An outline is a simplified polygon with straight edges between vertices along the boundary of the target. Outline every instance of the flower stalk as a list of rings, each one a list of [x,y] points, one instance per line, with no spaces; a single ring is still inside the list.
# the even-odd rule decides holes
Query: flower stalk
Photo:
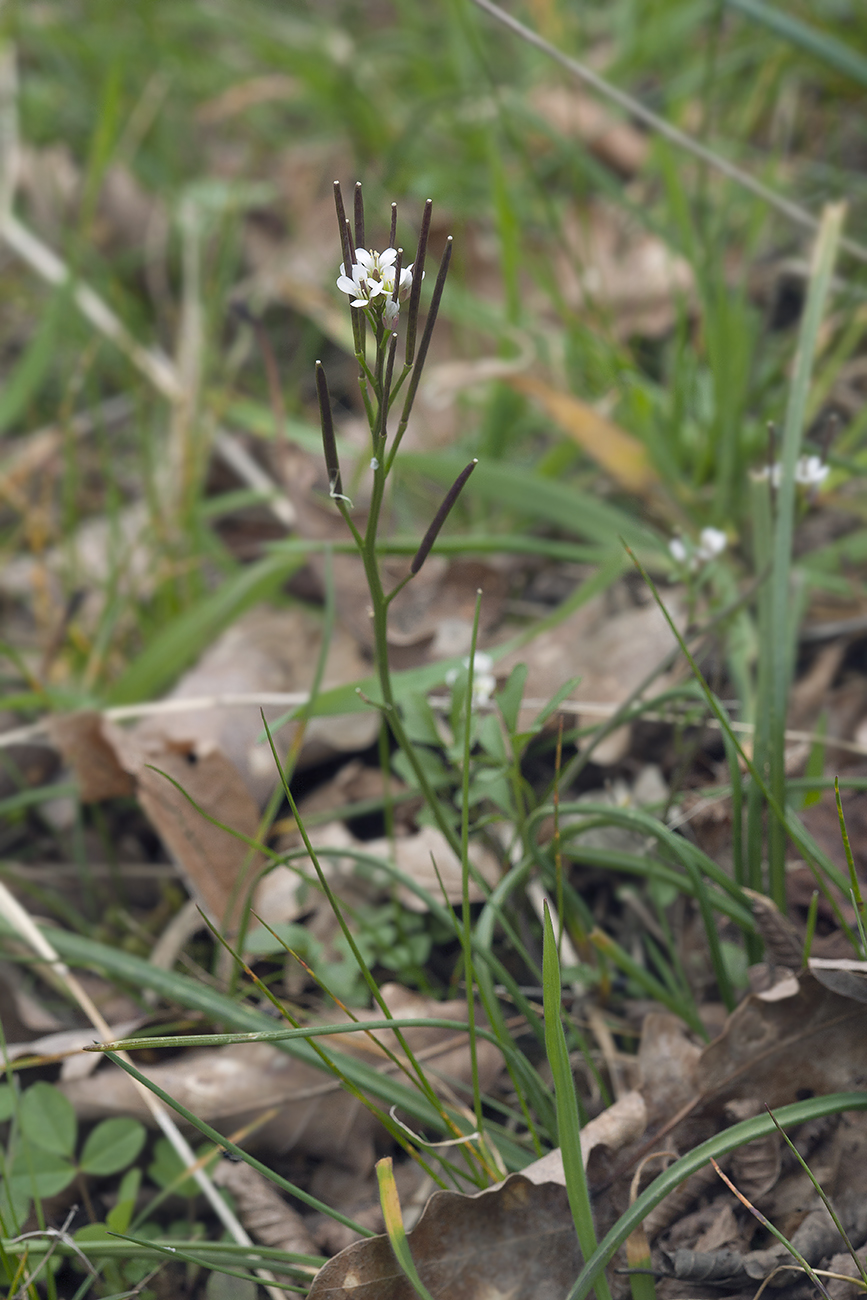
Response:
[[[453,851],[461,857],[461,844],[452,821],[433,790],[404,731],[394,697],[388,661],[387,621],[389,605],[399,590],[418,573],[477,461],[467,466],[449,490],[427,531],[404,579],[386,594],[376,548],[387,479],[409,420],[436,320],[451,259],[452,241],[450,236],[441,260],[424,328],[417,346],[421,288],[430,229],[432,202],[425,203],[414,263],[404,266],[404,252],[397,244],[397,205],[392,203],[388,246],[381,250],[366,247],[365,217],[361,184],[355,186],[352,224],[347,216],[340,186],[336,181],[334,191],[342,260],[337,287],[349,297],[356,357],[359,364],[359,384],[370,430],[372,487],[366,522],[362,533],[350,515],[351,504],[343,493],[327,379],[320,362],[316,362],[316,380],[329,492],[353,535],[363,564],[370,597],[375,662],[383,712],[398,744],[405,752],[421,789]],[[406,359],[398,377],[394,375],[401,307],[407,303]],[[389,440],[388,417],[397,395],[407,380],[398,428]],[[372,336],[372,355],[368,358],[368,336]]]

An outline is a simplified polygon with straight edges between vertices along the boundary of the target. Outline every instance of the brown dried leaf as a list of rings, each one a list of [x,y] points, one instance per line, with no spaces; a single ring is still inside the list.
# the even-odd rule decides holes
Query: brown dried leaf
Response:
[[[530,375],[515,375],[509,381],[512,387],[535,398],[558,426],[594,460],[608,472],[617,484],[628,491],[645,496],[660,482],[644,445],[587,403]]]
[[[579,1271],[581,1259],[565,1189],[552,1183],[535,1185],[517,1173],[499,1185],[470,1197],[444,1190],[433,1194],[417,1226],[408,1235],[408,1242],[422,1281],[434,1297],[452,1300],[502,1300],[519,1295],[533,1296],[535,1300],[561,1300]],[[352,1245],[328,1262],[316,1276],[308,1300],[415,1300],[415,1292],[395,1261],[387,1236],[382,1236]]]
[[[694,278],[690,265],[655,235],[646,230],[622,208],[600,199],[583,209],[567,214],[562,227],[565,251],[555,255],[555,271],[564,301],[573,309],[582,313],[596,308],[609,316],[615,333],[622,338],[634,336],[657,337],[668,332],[676,322],[680,303],[690,303],[694,296]]]
[[[625,176],[630,177],[643,167],[649,151],[648,137],[630,124],[613,116],[605,106],[582,90],[573,87],[552,85],[534,87],[529,96],[530,105],[561,134],[578,138],[601,160]]]
[[[305,692],[310,687],[322,640],[322,622],[299,605],[284,610],[261,606],[246,614],[223,633],[166,696],[173,701],[232,694]],[[267,740],[260,740],[263,725],[258,705],[183,710],[146,719],[133,730],[137,741],[153,754],[178,745],[202,754],[218,749],[231,762],[255,800],[264,804],[279,780]],[[380,725],[377,714],[362,713],[310,720],[298,762],[303,768],[344,752],[369,747]],[[330,643],[323,681],[325,690],[365,676],[370,668],[346,633],[336,627]],[[294,738],[298,724],[292,722],[275,735],[278,752],[285,751]],[[287,711],[284,706],[268,705],[262,711],[270,723]],[[216,804],[207,810],[216,813]]]
[[[253,1238],[264,1245],[293,1253],[315,1255],[317,1250],[301,1216],[280,1194],[274,1185],[255,1169],[243,1162],[236,1163],[224,1160],[217,1165],[212,1174],[213,1183],[231,1192],[239,1219]]]
[[[697,1068],[697,1084],[707,1107],[715,1109],[746,1097],[774,1107],[794,1102],[806,1092],[818,1095],[862,1087],[867,1074],[867,1009],[863,1003],[824,987],[811,969],[763,994],[750,994],[730,1016],[723,1034],[703,1050]]]
[[[655,604],[617,608],[613,603],[618,593],[610,593],[587,602],[557,626],[539,634],[529,644],[498,661],[498,675],[506,676],[519,661],[527,664],[528,672],[525,690],[526,697],[549,699],[569,677],[577,676],[581,679],[570,697],[578,701],[616,707],[642,682],[651,667],[671,650],[673,637],[665,620]],[[593,760],[601,764],[617,763],[629,747],[629,730],[622,727],[596,748]],[[682,600],[676,592],[666,593],[665,602],[676,624],[683,630],[686,616]],[[658,679],[653,690],[663,690],[673,680],[670,675]],[[586,714],[586,722],[599,722],[599,714],[591,711]],[[529,723],[532,713],[524,710],[519,725]]]
[[[74,772],[78,784],[82,802],[88,803],[131,794],[135,787],[134,779],[119,763],[116,751],[103,729],[104,721],[101,714],[95,711],[84,711],[66,715],[54,715],[49,719],[48,728],[50,737]]]

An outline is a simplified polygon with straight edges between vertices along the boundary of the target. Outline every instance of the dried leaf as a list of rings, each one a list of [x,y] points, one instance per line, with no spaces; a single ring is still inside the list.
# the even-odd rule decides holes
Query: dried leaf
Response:
[[[572,676],[581,679],[569,698],[614,709],[644,680],[650,668],[671,650],[673,641],[670,629],[655,604],[616,606],[614,602],[624,593],[620,588],[587,602],[557,626],[539,634],[528,645],[504,657],[497,665],[499,675],[506,676],[517,663],[526,662],[528,670],[524,694],[529,698],[548,700]],[[620,728],[594,750],[594,762],[607,765],[621,760],[629,745],[629,728]],[[683,630],[687,613],[678,592],[665,593],[665,603],[676,624]],[[663,690],[674,681],[670,674],[657,680],[653,690]],[[519,726],[529,724],[534,712],[522,709]],[[586,722],[598,722],[601,714],[588,710]]]
[[[133,792],[135,785],[133,778],[120,764],[115,749],[104,732],[102,715],[94,711],[83,711],[71,714],[51,716],[48,723],[49,735],[75,774],[82,802],[87,803],[115,797],[127,796]]]
[[[625,490],[645,496],[659,481],[644,445],[587,403],[530,375],[515,375],[509,381],[512,387],[535,398],[560,428],[571,438]]]
[[[562,1300],[580,1268],[581,1260],[565,1189],[550,1183],[535,1185],[521,1175],[511,1175],[505,1182],[470,1197],[446,1190],[434,1193],[416,1227],[408,1235],[408,1243],[423,1283],[434,1297],[452,1300],[503,1300],[517,1296],[533,1296],[535,1300]],[[414,1291],[396,1263],[386,1236],[354,1244],[328,1262],[318,1273],[309,1292],[309,1300],[390,1300],[416,1300]]]
[[[719,1108],[731,1101],[748,1096],[773,1107],[795,1102],[799,1096],[847,1091],[862,1086],[867,1074],[867,1010],[864,1003],[827,989],[810,969],[797,978],[776,986],[766,994],[750,994],[731,1015],[722,1035],[703,1050],[697,1069],[697,1084],[708,1108]]]
[[[545,85],[534,88],[529,96],[530,105],[561,134],[579,139],[599,158],[625,176],[632,176],[644,166],[649,150],[648,136],[629,123],[613,116],[606,106],[580,89],[568,86]]]
[[[236,1163],[225,1160],[217,1165],[212,1174],[213,1183],[231,1192],[239,1219],[253,1238],[264,1245],[293,1253],[315,1255],[317,1250],[301,1216],[280,1194],[274,1185],[255,1169],[243,1162]]]

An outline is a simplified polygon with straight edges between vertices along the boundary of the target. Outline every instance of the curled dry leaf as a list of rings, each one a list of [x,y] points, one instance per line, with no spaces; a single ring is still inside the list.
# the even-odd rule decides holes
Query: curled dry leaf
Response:
[[[749,1096],[773,1107],[795,1102],[799,1096],[849,1091],[863,1086],[867,1077],[867,1009],[864,1002],[828,989],[817,976],[851,974],[860,979],[867,970],[867,963],[856,963],[858,971],[835,969],[840,963],[832,963],[782,982],[764,994],[750,994],[731,1015],[721,1036],[702,1051],[695,1078],[706,1108],[720,1109],[728,1102]]]
[[[551,1183],[536,1185],[517,1173],[496,1186],[470,1197],[448,1191],[434,1192],[415,1228],[406,1237],[422,1281],[435,1300],[491,1300],[495,1297],[533,1296],[535,1300],[561,1300],[580,1269],[581,1259],[565,1188]],[[397,1264],[386,1235],[353,1244],[331,1260],[316,1274],[308,1300],[415,1300],[415,1292]]]
[[[239,1219],[253,1238],[264,1245],[293,1253],[315,1255],[317,1250],[302,1218],[263,1175],[245,1163],[222,1160],[211,1173],[213,1182],[231,1193]]]
[[[140,803],[174,859],[191,894],[216,923],[234,919],[263,862],[244,841],[212,824],[189,801],[193,800],[204,812],[249,839],[256,839],[261,806],[279,780],[267,740],[262,739],[261,711],[255,704],[183,709],[182,701],[226,695],[299,692],[309,689],[321,642],[321,623],[302,609],[275,610],[263,606],[252,611],[227,630],[179,682],[167,698],[181,705],[176,711],[148,718],[126,731],[93,713],[74,714],[52,721],[52,737],[76,773],[85,801],[137,791]],[[309,721],[298,763],[304,766],[345,751],[369,747],[378,731],[379,717],[372,712]],[[334,630],[322,685],[327,689],[365,675],[368,666],[347,633]],[[278,752],[285,754],[300,724],[289,723],[275,736]],[[272,704],[263,710],[272,721],[286,709]]]

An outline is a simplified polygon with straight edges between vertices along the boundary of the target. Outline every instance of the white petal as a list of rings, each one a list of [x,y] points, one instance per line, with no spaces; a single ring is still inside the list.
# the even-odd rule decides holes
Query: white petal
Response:
[[[710,527],[702,529],[700,536],[701,547],[699,552],[703,558],[712,558],[724,551],[727,545],[727,538],[725,533],[720,530]]]
[[[368,269],[370,269],[374,264],[374,259],[370,252],[367,250],[359,248],[355,250],[357,261],[360,265]]]
[[[381,268],[392,266],[395,262],[397,257],[397,250],[393,248],[389,247],[379,254],[379,264]]]
[[[351,301],[351,306],[359,308],[364,308],[369,306],[369,301],[364,298],[359,298]]]
[[[343,274],[341,274],[336,283],[338,288],[343,292],[349,294],[357,294],[358,290],[358,286],[356,282]]]
[[[677,562],[682,563],[686,560],[687,554],[686,548],[683,542],[680,538],[673,538],[669,543],[668,548],[672,556]]]

